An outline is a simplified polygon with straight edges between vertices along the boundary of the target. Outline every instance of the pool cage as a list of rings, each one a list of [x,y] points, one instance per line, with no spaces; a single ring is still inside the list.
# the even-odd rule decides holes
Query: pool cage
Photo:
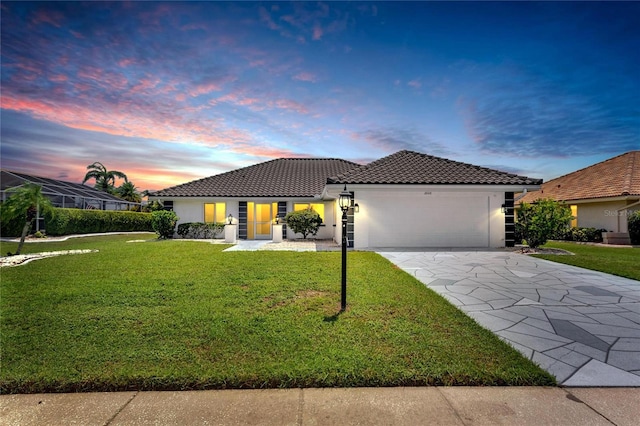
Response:
[[[12,195],[10,189],[22,186],[26,183],[33,183],[41,186],[43,195],[47,197],[55,207],[68,208],[107,210],[127,210],[134,206],[141,206],[141,203],[136,203],[127,201],[105,192],[97,190],[86,185],[46,178],[10,171],[0,170],[0,190],[1,196],[0,200],[3,202]]]

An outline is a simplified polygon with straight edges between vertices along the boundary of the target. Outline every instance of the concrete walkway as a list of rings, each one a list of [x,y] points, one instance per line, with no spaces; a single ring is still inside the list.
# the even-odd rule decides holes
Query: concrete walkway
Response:
[[[0,425],[54,425],[73,424],[89,426],[94,425],[270,425],[417,425],[422,424],[447,425],[636,425],[640,414],[640,388],[557,388],[523,387],[401,387],[397,388],[378,388],[192,391],[186,392],[134,392],[8,395],[0,396]]]
[[[565,386],[640,386],[640,282],[607,274],[552,262],[516,253],[503,251],[383,251],[379,253],[438,293],[556,377],[559,383]]]

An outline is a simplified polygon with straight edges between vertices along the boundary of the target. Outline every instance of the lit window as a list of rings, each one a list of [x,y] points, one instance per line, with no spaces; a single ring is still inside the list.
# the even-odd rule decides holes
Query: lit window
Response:
[[[573,217],[573,218],[570,223],[570,226],[575,228],[576,227],[578,226],[578,219],[577,221],[578,215],[578,206],[576,205],[572,205],[570,206],[571,210],[571,214]]]
[[[295,203],[294,206],[294,211],[298,211],[303,210],[310,208],[317,212],[320,216],[324,223],[324,213],[325,213],[324,209],[325,207],[323,203]]]
[[[223,201],[218,203],[204,203],[204,223],[212,223],[214,222],[221,223],[225,222],[226,216],[226,205]]]

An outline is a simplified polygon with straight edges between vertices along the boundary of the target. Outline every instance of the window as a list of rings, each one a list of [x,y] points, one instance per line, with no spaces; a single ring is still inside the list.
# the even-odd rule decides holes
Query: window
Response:
[[[320,216],[324,223],[325,207],[323,203],[295,203],[294,206],[294,211],[298,211],[303,210],[310,208],[317,212]]]
[[[226,218],[226,205],[223,201],[218,203],[204,203],[204,222],[207,223],[220,222],[224,223]]]
[[[577,221],[578,213],[578,206],[576,205],[572,205],[570,206],[571,212],[571,216],[572,214],[573,218],[570,223],[570,226],[575,228],[576,227],[578,226],[578,219]]]

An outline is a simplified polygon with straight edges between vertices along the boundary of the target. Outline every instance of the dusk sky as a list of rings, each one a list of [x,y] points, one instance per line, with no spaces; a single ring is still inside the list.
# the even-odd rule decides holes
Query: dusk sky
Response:
[[[1,168],[80,183],[89,164],[99,160],[109,169],[125,172],[139,190],[156,190],[279,157],[331,157],[364,163],[406,149],[547,180],[640,147],[640,2],[276,2],[46,2],[38,3],[1,1],[1,127],[0,160]]]

